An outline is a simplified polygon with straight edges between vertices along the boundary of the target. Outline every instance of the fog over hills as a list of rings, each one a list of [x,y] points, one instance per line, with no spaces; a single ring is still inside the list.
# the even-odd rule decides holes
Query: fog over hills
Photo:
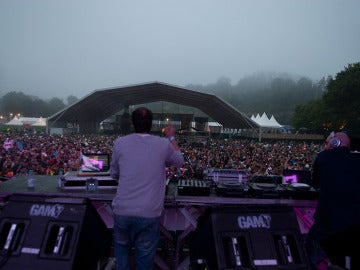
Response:
[[[336,0],[302,1],[237,0],[219,1],[215,0],[179,1],[154,0],[124,1],[110,0],[105,2],[92,0],[71,1],[5,0],[0,2],[0,94],[12,91],[19,91],[44,98],[59,97],[65,99],[69,94],[81,98],[94,90],[157,81],[179,86],[196,85],[206,86],[217,83],[220,78],[228,78],[232,86],[240,85],[250,90],[250,81],[258,72],[269,71],[279,74],[284,73],[317,81],[324,77],[334,76],[350,63],[358,62],[360,58],[360,22],[358,18],[359,0],[340,1]],[[262,87],[265,82],[259,79],[255,88]]]

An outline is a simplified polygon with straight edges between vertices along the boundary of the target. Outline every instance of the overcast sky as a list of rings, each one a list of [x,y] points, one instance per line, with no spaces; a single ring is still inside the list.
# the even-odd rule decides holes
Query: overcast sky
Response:
[[[43,98],[55,97],[64,98],[71,95],[81,98],[98,89],[157,81],[180,86],[191,84],[207,84],[216,82],[220,77],[228,77],[234,85],[243,77],[262,71],[284,72],[307,77],[315,81],[329,75],[334,76],[349,64],[360,61],[360,0],[147,0],[0,0],[0,95],[12,91],[20,91]]]

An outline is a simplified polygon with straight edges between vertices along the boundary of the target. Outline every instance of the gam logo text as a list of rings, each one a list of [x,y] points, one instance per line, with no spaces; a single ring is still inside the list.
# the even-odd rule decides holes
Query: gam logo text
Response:
[[[260,228],[265,228],[269,229],[270,228],[271,216],[267,214],[261,214],[257,216],[238,216],[238,224],[241,229]]]
[[[31,207],[30,212],[30,216],[38,216],[47,217],[58,218],[64,209],[64,206],[59,204],[52,205],[38,204],[33,204]]]

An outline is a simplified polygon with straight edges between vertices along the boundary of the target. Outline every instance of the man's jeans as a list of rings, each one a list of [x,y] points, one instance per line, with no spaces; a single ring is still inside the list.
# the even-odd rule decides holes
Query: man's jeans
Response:
[[[154,260],[160,237],[160,217],[149,218],[130,216],[124,216],[114,215],[114,243],[116,263],[116,270],[130,270],[130,262],[129,255],[133,246],[135,250],[136,268],[138,270],[149,270],[153,269]]]

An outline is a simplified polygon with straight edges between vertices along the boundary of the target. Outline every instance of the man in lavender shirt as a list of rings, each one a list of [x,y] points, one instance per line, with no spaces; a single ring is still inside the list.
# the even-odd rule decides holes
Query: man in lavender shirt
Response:
[[[135,251],[136,270],[148,270],[153,269],[154,258],[160,237],[160,218],[163,210],[166,184],[166,176],[165,167],[172,165],[178,167],[183,165],[184,160],[176,141],[174,126],[168,125],[165,129],[165,139],[151,134],[153,115],[151,111],[144,107],[139,107],[132,113],[131,118],[135,132],[126,136],[117,138],[114,143],[110,169],[110,173],[113,179],[118,179],[117,191],[112,203],[114,215],[114,245],[117,270],[130,269],[129,254],[133,246]]]

